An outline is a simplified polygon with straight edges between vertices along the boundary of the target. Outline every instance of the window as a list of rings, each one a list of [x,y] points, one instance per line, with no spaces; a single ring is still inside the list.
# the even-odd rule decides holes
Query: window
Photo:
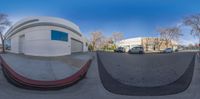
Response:
[[[54,30],[51,30],[51,40],[67,41],[66,42],[68,41],[68,33],[63,32]]]

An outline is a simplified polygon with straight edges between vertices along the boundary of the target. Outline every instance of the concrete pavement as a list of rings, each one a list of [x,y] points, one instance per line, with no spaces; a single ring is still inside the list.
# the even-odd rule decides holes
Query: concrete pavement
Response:
[[[70,76],[78,71],[91,57],[90,57],[86,55],[73,55],[69,56],[53,57],[39,57],[22,55],[7,53],[8,54],[3,54],[1,55],[2,57],[9,66],[19,74],[23,76],[31,79],[34,80],[48,81],[55,80],[63,79]],[[82,58],[83,56],[84,58],[84,59]]]
[[[87,72],[88,69],[92,60],[92,57],[87,55],[84,53],[74,54],[65,56],[55,57],[40,57],[23,55],[19,54],[14,54],[9,53],[5,54],[2,54],[0,58],[1,64],[3,68],[4,69],[2,69],[8,81],[17,86],[24,88],[30,89],[45,90],[65,88],[67,86],[73,85],[74,84],[83,78]],[[83,60],[82,56],[83,57],[85,58]]]
[[[96,57],[92,62],[92,63],[85,78],[75,85],[72,86],[61,90],[53,91],[35,91],[22,89],[11,85],[11,84],[7,82],[1,71],[0,72],[0,98],[7,99],[37,99],[67,99],[116,99],[199,99],[200,95],[199,93],[200,91],[200,65],[196,60],[195,66],[194,73],[191,84],[190,85],[188,89],[183,92],[177,94],[161,96],[134,96],[122,95],[114,94],[106,90],[103,86],[99,77],[98,65],[97,64]],[[95,56],[94,52],[89,54],[91,54]]]

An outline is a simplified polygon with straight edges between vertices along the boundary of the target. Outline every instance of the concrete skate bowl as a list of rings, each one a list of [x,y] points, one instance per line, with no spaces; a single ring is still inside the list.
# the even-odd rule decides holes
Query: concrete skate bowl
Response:
[[[99,52],[97,54],[98,60],[99,76],[100,74],[101,81],[105,89],[113,93],[123,95],[146,96],[153,96],[168,95],[175,94],[181,92],[182,92],[188,88],[192,80],[195,62],[195,53],[183,53],[161,54],[153,54],[135,55],[113,53]]]
[[[29,56],[12,54],[3,54],[5,55],[1,55],[0,60],[1,60],[1,64],[4,74],[8,81],[17,86],[22,88],[34,90],[55,90],[65,88],[65,87],[73,85],[83,78],[85,76],[90,65],[92,60],[93,59],[89,57],[84,60],[83,60],[78,56],[77,55],[73,56],[73,58],[66,56],[50,58],[38,57]]]

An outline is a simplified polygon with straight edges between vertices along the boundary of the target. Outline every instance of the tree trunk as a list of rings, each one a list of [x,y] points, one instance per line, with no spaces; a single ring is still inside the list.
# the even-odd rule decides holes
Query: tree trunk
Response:
[[[171,40],[170,39],[169,44],[173,50],[173,45]]]
[[[165,45],[168,49],[169,47],[169,41],[167,39]]]
[[[159,52],[160,51],[160,47],[161,47],[162,42],[163,41],[159,42],[158,47]]]

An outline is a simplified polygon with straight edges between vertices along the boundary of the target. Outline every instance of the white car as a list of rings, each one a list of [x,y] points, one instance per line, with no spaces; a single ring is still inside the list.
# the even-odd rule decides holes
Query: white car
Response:
[[[172,53],[173,51],[173,49],[171,48],[167,48],[162,52],[167,53]]]
[[[128,53],[131,54],[144,54],[144,48],[141,46],[137,46],[139,47],[134,47],[129,50]]]

